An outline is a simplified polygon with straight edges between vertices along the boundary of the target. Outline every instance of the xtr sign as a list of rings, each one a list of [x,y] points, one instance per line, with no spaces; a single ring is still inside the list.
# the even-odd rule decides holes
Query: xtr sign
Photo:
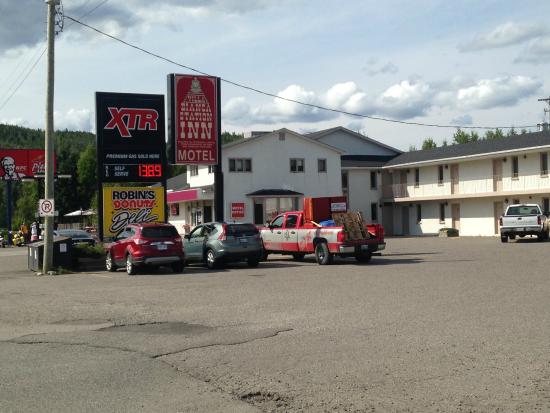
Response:
[[[117,129],[121,137],[131,137],[130,130],[142,130],[157,131],[157,122],[159,115],[157,111],[153,109],[141,108],[124,108],[108,107],[108,110],[111,116],[111,120],[105,125],[105,129]]]

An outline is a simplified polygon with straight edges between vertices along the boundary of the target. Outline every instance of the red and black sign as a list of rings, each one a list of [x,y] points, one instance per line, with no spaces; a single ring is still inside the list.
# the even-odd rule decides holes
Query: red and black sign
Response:
[[[19,180],[23,178],[33,178],[37,175],[45,175],[45,151],[42,149],[0,149],[0,180]],[[55,170],[55,154],[54,156],[54,172]]]
[[[171,74],[168,79],[169,108],[169,161],[174,164],[190,164],[213,165],[218,164],[218,150],[220,114],[219,101],[219,79],[215,77]]]
[[[164,95],[114,93],[96,92],[96,117],[98,168],[99,177],[102,182],[158,182],[164,179],[166,161],[165,148]]]
[[[245,217],[245,203],[243,202],[232,202],[231,205],[231,218],[234,219],[241,219]]]

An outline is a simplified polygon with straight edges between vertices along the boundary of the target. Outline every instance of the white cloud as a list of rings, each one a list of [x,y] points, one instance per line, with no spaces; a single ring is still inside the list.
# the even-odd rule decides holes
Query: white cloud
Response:
[[[459,89],[456,94],[456,103],[457,107],[464,110],[479,109],[485,109],[504,106],[512,106],[516,104],[523,98],[531,95],[538,91],[542,85],[540,81],[530,77],[524,76],[507,76],[490,79],[479,80],[475,85]]]
[[[54,113],[54,126],[56,130],[62,130],[66,129],[76,131],[92,131],[93,129],[92,115],[90,109],[76,109],[71,108],[67,112],[63,113],[56,111]]]
[[[450,122],[453,125],[458,125],[463,126],[472,125],[473,123],[473,119],[471,115],[467,114],[465,114],[452,119]]]
[[[431,84],[421,80],[404,80],[389,87],[378,95],[370,95],[352,81],[335,84],[322,94],[309,91],[298,85],[291,85],[279,93],[281,97],[351,113],[405,120],[426,115],[432,110],[444,108],[458,110],[486,109],[516,105],[520,100],[537,92],[543,84],[539,80],[525,76],[507,76],[476,81],[455,78],[445,82]],[[224,121],[234,124],[266,124],[300,122],[309,123],[317,122],[338,117],[337,113],[301,105],[283,100],[275,99],[268,104],[251,107],[243,97],[230,99],[223,108]],[[454,119],[452,123],[467,125],[472,123],[471,115],[465,114]]]
[[[550,37],[539,37],[541,38],[534,39],[529,42],[527,46],[514,61],[516,63],[531,63],[538,64],[550,62]]]
[[[395,64],[390,61],[384,64],[378,62],[377,59],[369,59],[365,65],[362,70],[366,72],[368,75],[373,76],[380,74],[393,74],[397,73],[399,69]]]
[[[476,35],[471,41],[459,45],[459,51],[474,51],[488,49],[500,48],[522,43],[534,38],[548,33],[548,29],[544,24],[538,23],[520,23],[508,22],[497,27],[490,32]]]
[[[0,124],[12,125],[17,126],[30,127],[30,124],[28,120],[21,118],[12,118],[10,119],[0,119]]]

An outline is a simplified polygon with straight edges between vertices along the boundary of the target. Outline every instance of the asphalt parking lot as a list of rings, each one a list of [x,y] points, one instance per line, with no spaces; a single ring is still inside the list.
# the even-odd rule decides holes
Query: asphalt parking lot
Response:
[[[502,244],[498,238],[389,238],[387,251],[367,264],[358,264],[353,260],[337,260],[334,266],[318,266],[310,256],[298,263],[287,257],[273,257],[255,269],[239,264],[217,272],[189,266],[182,275],[164,271],[129,277],[122,271],[72,274],[38,277],[26,270],[26,249],[0,249],[0,412],[66,411],[221,412],[517,412],[550,411],[550,275],[548,263],[550,244],[523,240]]]

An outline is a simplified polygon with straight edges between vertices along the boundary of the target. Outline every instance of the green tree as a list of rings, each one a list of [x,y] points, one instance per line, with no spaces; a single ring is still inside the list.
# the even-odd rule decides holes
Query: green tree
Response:
[[[412,145],[410,145],[409,148],[409,152],[417,151],[417,150],[416,146]]]
[[[221,136],[222,144],[223,145],[239,140],[244,139],[244,135],[239,133],[231,132],[224,131]]]
[[[455,133],[453,135],[453,144],[462,144],[470,142],[470,135],[460,129],[457,129]]]
[[[507,136],[514,136],[518,135],[518,134],[514,127],[513,127],[509,129],[506,135]]]
[[[37,182],[17,182],[14,186],[18,186],[18,196],[14,206],[14,211],[12,221],[13,228],[18,228],[24,221],[28,227],[30,223],[36,219],[35,215],[38,211],[38,202],[39,198]]]
[[[79,160],[78,158],[76,173],[77,171],[78,192],[80,196],[81,206],[84,210],[90,206],[90,201],[97,188],[97,158],[95,145],[89,144],[80,155]]]
[[[503,133],[502,129],[497,128],[493,131],[494,130],[488,130],[486,131],[484,139],[487,140],[489,140],[500,139],[504,137],[504,133]]]
[[[425,139],[424,140],[422,143],[422,150],[432,149],[437,148],[437,144],[435,142],[433,138],[430,137]]]
[[[477,142],[480,138],[479,139],[479,134],[475,131],[472,130],[470,133],[469,143],[470,142]]]

